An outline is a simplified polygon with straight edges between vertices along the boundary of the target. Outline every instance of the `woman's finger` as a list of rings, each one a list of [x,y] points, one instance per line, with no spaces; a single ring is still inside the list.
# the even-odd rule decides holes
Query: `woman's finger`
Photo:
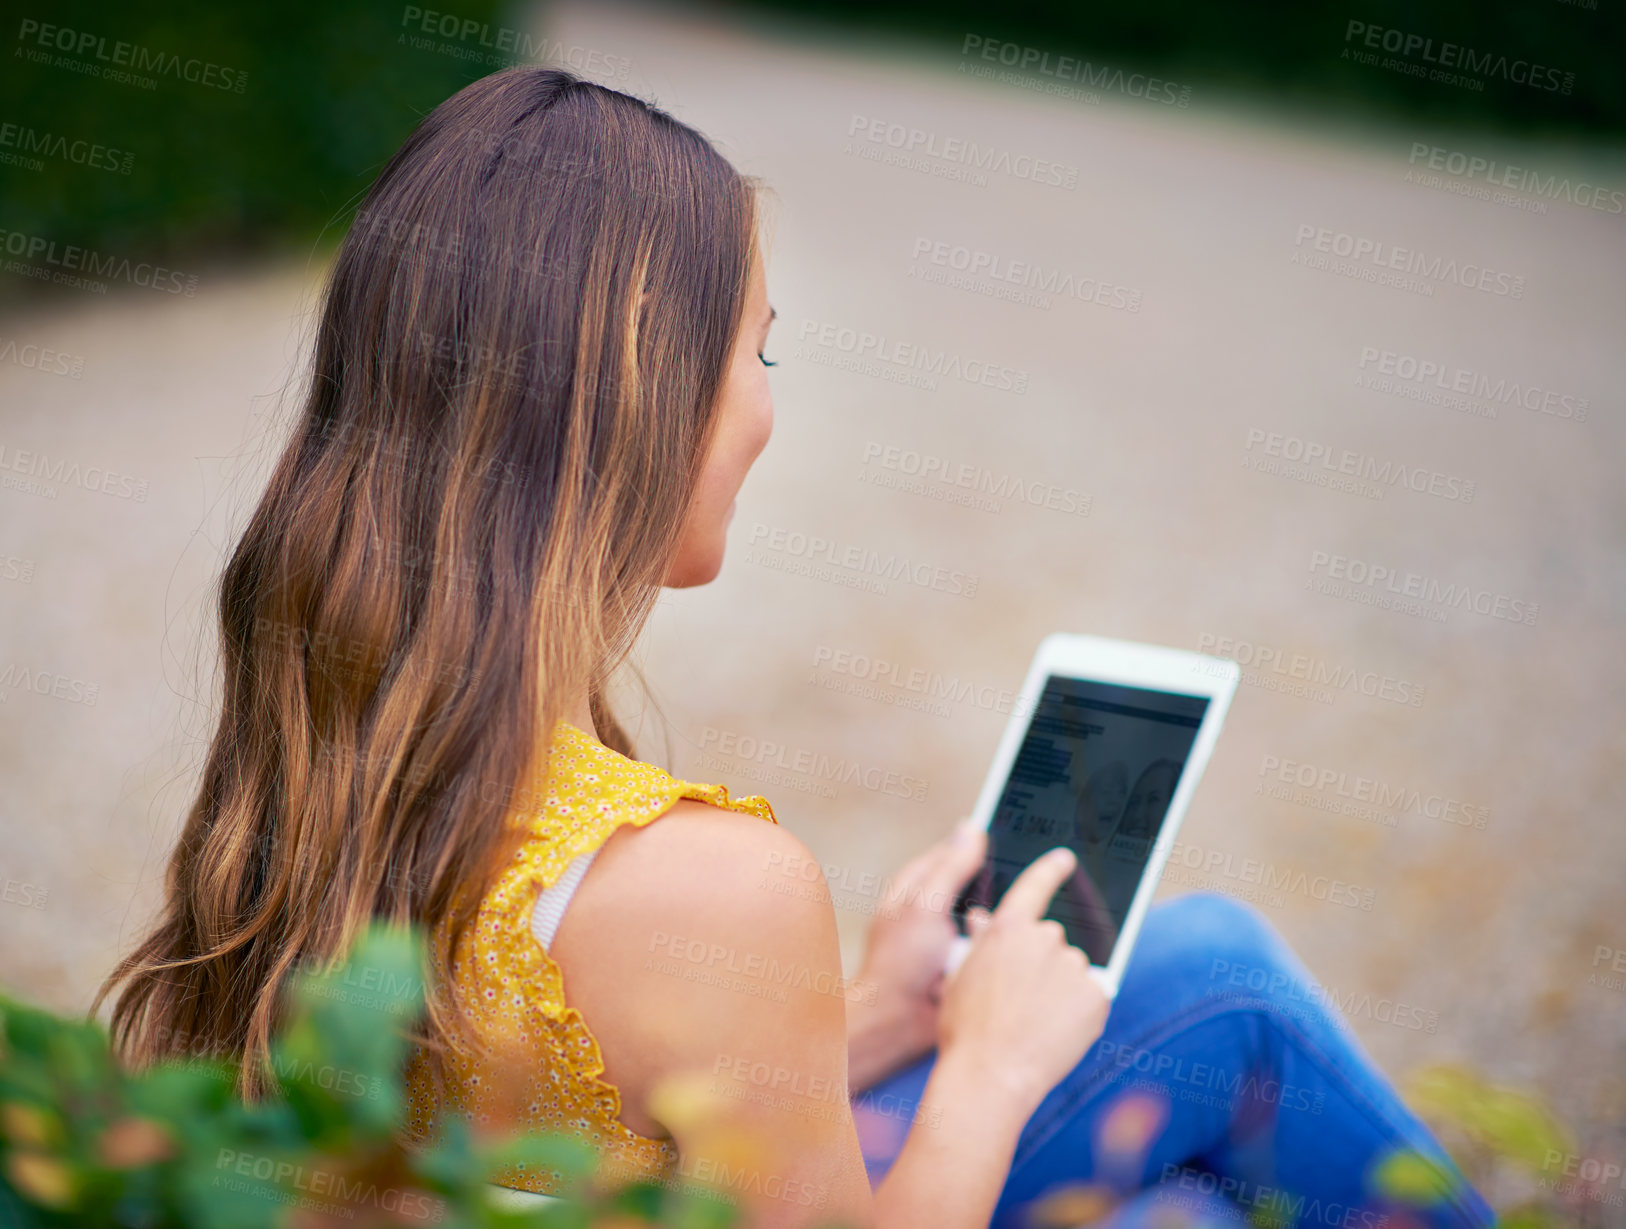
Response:
[[[961,821],[951,836],[942,843],[943,855],[930,869],[930,878],[923,885],[933,899],[955,896],[984,864],[987,844],[987,832],[967,818]]]
[[[903,865],[892,877],[893,884],[902,889],[941,890],[939,885],[944,877],[944,868],[963,854],[957,838],[968,821],[963,818],[949,836],[933,844]],[[951,886],[958,887],[963,878]]]
[[[1006,891],[998,906],[1000,912],[1034,922],[1044,916],[1056,891],[1072,874],[1078,864],[1077,855],[1068,847],[1056,847],[1033,861],[1018,876]]]

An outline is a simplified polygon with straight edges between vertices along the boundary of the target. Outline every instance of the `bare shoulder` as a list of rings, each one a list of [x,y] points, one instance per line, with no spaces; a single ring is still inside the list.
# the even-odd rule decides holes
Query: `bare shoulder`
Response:
[[[600,855],[630,878],[633,871],[654,870],[663,888],[682,897],[701,884],[751,888],[773,877],[782,878],[789,867],[802,875],[817,871],[817,860],[802,841],[783,826],[695,799],[683,797],[647,827],[623,827],[610,838]],[[817,875],[817,887],[823,888],[822,875]]]
[[[607,1078],[624,1092],[623,1122],[644,1134],[660,1129],[644,1108],[646,1094],[666,1075],[711,1064],[726,1036],[779,1031],[797,1016],[844,1044],[843,1000],[825,993],[808,1002],[798,985],[830,986],[840,979],[840,951],[834,912],[815,858],[799,839],[777,824],[694,799],[681,799],[652,823],[620,828],[606,842],[577,889],[550,949],[563,974],[567,1001],[581,1011],[600,1042]]]
[[[606,842],[578,890],[583,917],[597,917],[625,932],[646,936],[652,952],[662,950],[661,936],[715,938],[729,933],[813,947],[835,932],[834,912],[816,859],[800,839],[780,825],[694,799],[683,798],[645,827],[622,827]]]

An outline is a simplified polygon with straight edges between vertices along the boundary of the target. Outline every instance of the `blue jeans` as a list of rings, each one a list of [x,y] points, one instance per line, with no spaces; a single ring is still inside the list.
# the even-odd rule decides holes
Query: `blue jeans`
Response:
[[[1063,1206],[1109,1207],[1112,1229],[1139,1224],[1202,1223],[1249,1229],[1247,1215],[1300,1229],[1380,1229],[1413,1221],[1455,1229],[1492,1224],[1493,1213],[1385,1079],[1294,953],[1254,908],[1218,894],[1195,892],[1150,909],[1102,1036],[1042,1102],[1023,1129],[991,1226],[995,1229],[1021,1229],[1033,1204],[1049,1196]],[[853,1096],[870,1184],[879,1184],[910,1130],[935,1129],[927,1115],[916,1111],[935,1053]],[[1378,1161],[1401,1148],[1434,1160],[1447,1195],[1423,1207],[1387,1201],[1368,1179]]]

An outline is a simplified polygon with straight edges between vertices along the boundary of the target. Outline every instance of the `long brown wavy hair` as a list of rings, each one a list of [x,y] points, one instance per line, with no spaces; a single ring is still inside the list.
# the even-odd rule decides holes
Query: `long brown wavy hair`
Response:
[[[325,285],[311,382],[298,423],[222,576],[218,602],[224,695],[198,793],[168,867],[165,905],[154,929],[108,976],[91,1011],[121,985],[111,1017],[115,1045],[130,1065],[203,1051],[240,1060],[242,1094],[254,1100],[273,1087],[268,1046],[289,972],[338,957],[371,918],[443,929],[434,952],[442,967],[511,849],[509,814],[526,805],[564,707],[586,687],[599,736],[623,755],[634,751],[603,701],[608,682],[650,613],[681,537],[757,253],[758,184],[735,170],[702,135],[649,103],[557,70],[519,66],[476,81],[429,113],[385,166],[343,240]],[[470,1023],[453,985],[434,984],[414,1037],[437,1053]]]

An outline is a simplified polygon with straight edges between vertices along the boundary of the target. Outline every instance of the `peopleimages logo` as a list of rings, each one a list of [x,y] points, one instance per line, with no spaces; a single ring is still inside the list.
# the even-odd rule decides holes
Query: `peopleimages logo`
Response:
[[[1388,566],[1315,549],[1311,555],[1310,574],[1373,590],[1381,587],[1383,592],[1455,609],[1466,608],[1480,615],[1528,625],[1535,625],[1539,604],[1453,582],[1447,583],[1411,571],[1401,572]]]
[[[1189,106],[1191,87],[1140,73],[1125,73],[1122,69],[1066,55],[1053,56],[1050,51],[968,33],[963,40],[961,71],[966,69],[964,57],[974,56],[1020,72],[1031,72],[1069,82],[1076,82],[1094,89],[1119,91],[1127,95],[1182,108]]]
[[[1493,78],[1536,89],[1568,95],[1573,91],[1574,73],[1489,51],[1484,51],[1418,34],[1351,19],[1347,22],[1345,38],[1347,56],[1349,42],[1357,40],[1362,46],[1464,73]]]
[[[1585,422],[1590,405],[1590,399],[1463,368],[1440,361],[1381,349],[1375,346],[1362,346],[1357,368],[1367,375],[1357,377],[1357,385],[1384,392],[1394,391],[1437,404],[1443,394],[1456,394],[1499,405],[1515,404],[1531,412]],[[1415,391],[1404,391],[1401,385],[1414,386]]]
[[[976,575],[937,566],[892,552],[884,553],[856,545],[842,546],[831,539],[758,522],[753,524],[748,541],[757,556],[771,550],[803,566],[784,570],[804,572],[832,567],[846,569],[864,579],[875,578],[880,582],[901,580],[916,586],[967,598],[975,597],[979,581]],[[747,550],[746,562],[752,562],[753,551]]]
[[[1214,958],[1211,965],[1210,982],[1223,981],[1230,989],[1218,990],[1211,984],[1205,996],[1237,1002],[1264,997],[1272,1010],[1288,1017],[1305,1019],[1311,1014],[1303,1008],[1331,1006],[1346,1018],[1366,1017],[1376,1022],[1416,1031],[1437,1032],[1438,1012],[1364,992],[1342,993],[1335,988],[1312,981],[1305,982],[1281,970],[1231,962],[1223,958]]]
[[[926,779],[848,758],[792,748],[772,740],[761,739],[706,725],[702,731],[699,745],[703,751],[760,765],[767,765],[837,784],[855,785],[892,796],[924,801],[927,795]]]
[[[1414,167],[1421,163],[1430,170],[1472,181],[1483,181],[1487,186],[1511,188],[1548,200],[1561,201],[1615,215],[1626,213],[1626,192],[1607,189],[1584,180],[1572,182],[1569,177],[1555,174],[1544,175],[1538,171],[1422,142],[1413,142],[1407,162]]]
[[[94,288],[97,284],[89,279],[104,278],[162,292],[192,297],[196,293],[198,277],[146,261],[136,261],[24,232],[0,230],[0,251],[23,262],[7,262],[6,271],[22,273],[72,286]],[[30,269],[30,261],[56,267],[53,275],[46,268]]]
[[[1577,1178],[1584,1182],[1602,1186],[1617,1183],[1619,1189],[1626,1190],[1626,1168],[1619,1162],[1564,1152],[1559,1150],[1547,1148],[1542,1167],[1545,1172],[1557,1170],[1566,1178]]]
[[[1420,706],[1425,699],[1426,687],[1411,681],[1368,670],[1364,671],[1302,653],[1288,653],[1277,647],[1204,632],[1199,636],[1197,651],[1229,659],[1256,672],[1269,672],[1333,691],[1354,690],[1364,695],[1407,706]],[[1254,682],[1244,671],[1243,682]]]
[[[1026,154],[1014,154],[1007,150],[956,136],[943,136],[933,131],[854,113],[849,122],[848,135],[907,156],[917,156],[972,168],[988,174],[1003,174],[1045,185],[1076,190],[1080,174],[1079,168]]]
[[[979,686],[956,675],[946,675],[939,671],[920,667],[908,668],[896,661],[822,644],[814,649],[812,664],[815,673],[821,669],[862,681],[918,693],[932,701],[945,701],[961,704],[969,703],[978,708],[1004,715],[1010,715],[1020,704],[1020,693],[987,685]]]
[[[293,1193],[317,1200],[309,1209],[354,1217],[354,1205],[364,1203],[395,1216],[436,1222],[446,1210],[446,1202],[426,1192],[379,1185],[363,1176],[346,1174],[335,1169],[312,1166],[281,1158],[220,1148],[217,1155],[213,1185],[244,1193],[262,1194],[272,1198]],[[251,1183],[270,1184],[256,1189]]]
[[[1167,866],[1199,872],[1210,877],[1217,876],[1259,886],[1266,891],[1306,896],[1318,901],[1361,911],[1373,911],[1376,897],[1374,888],[1355,884],[1322,874],[1312,875],[1304,870],[1241,856],[1226,850],[1208,849],[1176,840],[1173,844]]]
[[[863,453],[863,463],[942,485],[971,489],[996,501],[1007,500],[1070,515],[1089,516],[1093,498],[1073,488],[1063,488],[1051,483],[1032,480],[1003,471],[995,471],[971,462],[953,462],[938,455],[868,440]],[[1000,505],[996,502],[990,510],[997,511]]]
[[[1025,393],[1029,382],[1029,372],[974,358],[968,359],[948,351],[866,330],[804,318],[797,340],[827,350],[833,350],[858,360],[868,360],[1016,394]],[[813,355],[798,355],[817,362]]]
[[[1484,829],[1489,813],[1489,807],[1464,802],[1458,799],[1386,782],[1380,779],[1350,774],[1346,771],[1293,760],[1267,753],[1263,755],[1259,771],[1261,777],[1270,776],[1276,781],[1323,793],[1330,792],[1337,798],[1372,805],[1386,812],[1411,814],[1474,829]]]
[[[661,972],[675,972],[690,981],[705,983],[709,978],[688,973],[683,966],[711,973],[722,981],[723,987],[788,1003],[787,989],[800,989],[816,994],[838,997],[850,1002],[875,1003],[878,993],[878,982],[847,979],[840,974],[793,963],[782,965],[776,958],[657,930],[651,934],[645,968]],[[763,994],[766,989],[776,993]]]
[[[1203,1091],[1217,1093],[1220,1097],[1200,1099],[1198,1103],[1220,1108],[1243,1101],[1261,1102],[1285,1110],[1297,1110],[1320,1115],[1324,1109],[1325,1093],[1267,1077],[1262,1079],[1259,1070],[1230,1070],[1220,1065],[1198,1061],[1145,1048],[1103,1040],[1098,1043],[1098,1057],[1147,1076],[1148,1080],[1131,1082],[1130,1087],[1145,1087],[1154,1092],[1161,1084],[1166,1095],[1174,1090],[1173,1085],[1187,1085]]]
[[[1376,483],[1379,494],[1398,485],[1417,493],[1468,503],[1473,501],[1477,485],[1473,480],[1352,450],[1258,428],[1248,428],[1245,451],[1251,454],[1256,447],[1266,457],[1279,458],[1302,466],[1307,474],[1314,476],[1333,475]],[[1246,468],[1264,469],[1257,456],[1244,456],[1243,463]]]
[[[692,1150],[680,1152],[675,1171],[660,1179],[663,1188],[679,1191],[696,1190],[722,1190],[736,1197],[749,1193],[798,1205],[824,1208],[829,1200],[827,1187],[759,1171],[726,1159],[694,1154]],[[682,1183],[682,1178],[693,1179]]]
[[[23,367],[43,373],[79,379],[83,376],[85,361],[82,356],[67,353],[33,343],[20,344],[13,338],[0,338],[0,363]]]
[[[1326,253],[1346,259],[1356,268],[1391,271],[1432,281],[1446,282],[1496,295],[1523,299],[1525,278],[1473,263],[1463,263],[1437,255],[1431,257],[1421,251],[1393,245],[1370,238],[1301,222],[1295,232],[1295,248],[1301,248],[1308,242],[1315,253]],[[1294,261],[1301,263],[1302,252],[1295,252]]]
[[[924,236],[917,236],[912,247],[912,260],[962,274],[971,279],[985,279],[988,285],[1005,289],[1015,287],[1044,296],[1054,295],[1063,298],[1073,298],[1103,306],[1134,312],[1140,311],[1142,296],[1141,291],[1053,267],[1046,269],[1026,261],[1005,259],[994,253]]]
[[[1285,1189],[1203,1171],[1165,1161],[1161,1176],[1162,1181],[1157,1202],[1180,1206],[1185,1197],[1170,1198],[1161,1193],[1175,1186],[1210,1196],[1217,1194],[1226,1200],[1250,1209],[1251,1216],[1244,1217],[1240,1208],[1234,1213],[1242,1222],[1267,1227],[1319,1224],[1336,1229],[1384,1229],[1391,1221],[1390,1215],[1364,1208],[1307,1198]],[[1204,1214],[1203,1220],[1212,1214],[1210,1207],[1198,1202],[1191,1209]]]
[[[1626,948],[1617,949],[1605,944],[1598,944],[1595,948],[1592,964],[1593,971],[1588,978],[1588,985],[1598,985],[1611,990],[1626,990],[1626,976],[1617,976],[1613,974],[1626,974]],[[1610,967],[1600,974],[1597,969],[1605,963]]]
[[[242,70],[118,40],[111,42],[103,35],[22,18],[16,37],[25,46],[31,42],[41,50],[61,52],[78,59],[100,61],[85,67],[95,70],[88,75],[99,75],[111,80],[119,80],[131,75],[109,67],[115,65],[152,76],[149,80],[166,77],[240,94],[246,89],[247,73]],[[74,67],[73,62],[57,61],[65,67]],[[35,60],[37,52],[28,57]]]
[[[146,481],[96,465],[82,466],[78,460],[69,460],[30,450],[18,449],[0,442],[0,473],[9,478],[13,473],[38,484],[54,498],[56,489],[48,484],[75,486],[90,491],[143,503],[147,501],[149,485]]]
[[[41,132],[26,125],[8,121],[0,124],[0,148],[17,151],[17,155],[27,161],[26,155],[37,155],[93,169],[128,175],[132,170],[134,154],[84,139],[71,139],[66,136],[49,132]],[[35,157],[33,169],[42,169],[43,164]]]
[[[460,57],[495,62],[502,58],[516,58],[522,61],[543,63],[552,62],[585,74],[600,74],[625,80],[631,72],[631,62],[625,57],[606,54],[593,49],[560,44],[522,30],[492,26],[477,20],[414,5],[405,5],[402,12],[400,27],[414,31],[410,43],[416,49],[433,49],[427,39],[437,38],[467,45]]]
[[[45,908],[49,891],[48,887],[7,878],[0,885],[0,902],[41,910]]]

